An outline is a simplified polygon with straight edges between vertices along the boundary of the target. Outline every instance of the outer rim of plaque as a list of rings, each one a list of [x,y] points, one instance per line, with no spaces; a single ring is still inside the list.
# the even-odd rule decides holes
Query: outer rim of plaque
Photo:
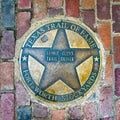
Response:
[[[32,21],[31,27],[29,29],[21,38],[16,41],[15,54],[15,56],[13,60],[15,63],[15,77],[16,81],[19,80],[21,81],[23,85],[26,89],[26,90],[30,95],[32,102],[35,102],[40,103],[47,106],[52,109],[56,108],[58,109],[65,108],[71,106],[80,105],[86,101],[97,89],[97,88],[101,86],[99,85],[104,76],[105,60],[105,52],[101,41],[95,33],[88,27],[77,18],[69,17],[60,16],[56,16],[56,17],[49,18],[51,17],[46,18],[41,21],[37,21],[33,20]],[[20,61],[18,61],[18,57],[19,58],[21,54],[21,51],[22,45],[23,47],[27,40],[33,32],[42,26],[48,23],[60,21],[62,21],[60,20],[70,22],[78,25],[83,27],[84,29],[90,33],[90,34],[94,39],[97,45],[101,50],[100,55],[101,60],[100,65],[99,72],[94,84],[91,87],[85,94],[82,98],[80,97],[77,99],[67,102],[62,102],[64,103],[58,102],[54,102],[50,101],[38,96],[37,98],[32,91],[26,84],[23,79],[22,73],[21,72]]]

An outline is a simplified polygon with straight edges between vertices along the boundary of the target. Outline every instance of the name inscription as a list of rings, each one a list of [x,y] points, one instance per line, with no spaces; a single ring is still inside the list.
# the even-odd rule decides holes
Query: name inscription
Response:
[[[46,51],[45,58],[46,61],[49,62],[59,62],[57,61],[64,62],[74,62],[75,60],[75,52],[70,50],[65,50],[61,51],[55,50],[48,50],[50,51]]]

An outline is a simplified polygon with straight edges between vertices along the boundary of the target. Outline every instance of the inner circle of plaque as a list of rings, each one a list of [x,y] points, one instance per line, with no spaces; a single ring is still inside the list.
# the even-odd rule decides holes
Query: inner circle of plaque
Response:
[[[41,98],[49,101],[58,102],[67,102],[75,100],[82,97],[83,96],[87,93],[94,84],[96,82],[100,69],[101,59],[101,55],[100,53],[101,51],[99,46],[92,34],[84,26],[69,21],[65,21],[59,20],[60,21],[50,22],[41,26],[37,29],[32,32],[27,38],[21,50],[20,58],[21,66],[21,73],[24,81],[27,87],[31,90],[34,95]]]

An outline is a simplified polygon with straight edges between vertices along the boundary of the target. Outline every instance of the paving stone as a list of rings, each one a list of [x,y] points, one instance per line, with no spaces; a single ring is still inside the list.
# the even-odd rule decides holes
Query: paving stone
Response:
[[[115,71],[115,94],[116,96],[120,96],[120,68],[116,68]]]
[[[14,36],[14,32],[10,30],[5,30],[2,32],[2,36],[1,47],[1,58],[13,58],[14,56],[14,43],[15,45],[14,41],[15,43]]]
[[[98,27],[98,34],[99,34],[105,49],[106,50],[110,50],[111,44],[110,46],[111,40],[111,25],[108,21],[108,23],[100,23]]]
[[[13,62],[4,62],[0,63],[0,90],[13,90],[14,88],[14,84],[13,86],[14,82],[13,84],[14,79],[13,81],[14,74],[13,76],[14,68],[14,66]]]
[[[22,37],[23,34],[29,29],[30,25],[30,16],[31,18],[30,12],[19,12],[17,16],[17,36],[18,38]]]
[[[17,111],[17,120],[31,120],[31,108],[18,108]]]
[[[110,19],[110,0],[97,0],[97,15],[99,19]]]
[[[47,118],[37,118],[33,117],[32,120],[51,120]]]
[[[115,120],[112,118],[102,118],[99,120]]]
[[[1,95],[0,97],[0,118],[2,118],[2,114],[1,103]]]
[[[63,0],[48,0],[49,6],[49,7],[54,8],[62,7],[63,3]]]
[[[120,5],[113,5],[112,8],[112,13],[113,23],[114,21],[113,26],[113,31],[116,33],[120,32]]]
[[[113,2],[120,2],[120,0],[113,0]]]
[[[33,17],[37,20],[39,20],[45,18],[47,15],[47,0],[34,0],[33,3]]]
[[[108,83],[108,85],[113,83],[113,79],[112,68],[113,70],[112,65],[112,55],[107,55],[106,58],[106,63],[105,76],[105,80],[104,80],[107,85]]]
[[[79,17],[79,0],[66,0],[66,15],[69,16],[77,18]]]
[[[1,11],[2,15],[1,13],[2,26],[5,27],[14,27],[14,22],[15,24],[14,19],[14,11],[15,7],[14,4],[14,0],[1,0]]]
[[[94,9],[95,5],[95,0],[82,0],[82,8],[89,9]]]
[[[82,16],[83,22],[88,26],[94,31],[97,29],[94,27],[95,21],[95,12],[92,10],[86,10],[88,11],[83,11],[81,12]]]
[[[115,36],[113,40],[114,50],[114,63],[116,64],[120,64],[120,36],[116,36],[116,38]]]
[[[63,14],[63,9],[61,8],[59,9],[49,9],[49,15],[52,16],[59,15],[63,15],[64,13]]]
[[[116,120],[120,120],[120,100],[117,100],[116,103]]]
[[[34,103],[33,108],[33,116],[37,118],[47,118],[48,116],[48,111],[47,107],[44,106],[36,103]]]
[[[99,116],[104,117],[104,116],[108,116],[112,114],[112,88],[108,86],[109,87],[104,87],[100,89],[100,95],[99,108]]]
[[[1,97],[1,103],[2,117],[1,115],[2,120],[14,120],[14,115],[15,117],[14,112],[14,106],[15,108],[14,103],[14,94],[12,93],[5,93],[7,94],[2,94]]]
[[[51,119],[49,120],[65,120],[66,112],[65,110],[53,110],[51,114]]]
[[[18,0],[18,8],[21,9],[26,9],[31,8],[31,0]]]
[[[72,107],[68,109],[68,113],[69,117],[70,120],[76,120],[77,118],[77,120],[81,118],[81,107],[79,106],[74,106],[76,107]]]
[[[85,120],[96,120],[97,119],[96,112],[96,107],[95,103],[86,103],[83,107],[83,115]]]
[[[16,100],[17,106],[26,106],[30,105],[30,96],[27,92],[19,80],[17,83],[16,81]]]

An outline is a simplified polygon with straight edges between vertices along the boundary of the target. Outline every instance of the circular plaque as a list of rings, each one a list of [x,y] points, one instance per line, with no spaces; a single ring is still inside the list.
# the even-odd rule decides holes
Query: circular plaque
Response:
[[[54,102],[69,102],[78,99],[80,99],[87,94],[89,94],[89,91],[92,90],[93,86],[96,82],[98,80],[101,67],[102,58],[101,57],[101,48],[99,43],[94,36],[93,32],[87,27],[81,23],[74,22],[71,20],[58,19],[56,20],[47,21],[44,23],[40,24],[36,24],[36,28],[34,28],[30,34],[25,38],[24,43],[21,49],[20,58],[20,69],[23,80],[25,84],[30,91],[32,91],[33,95],[39,99],[41,99]]]

